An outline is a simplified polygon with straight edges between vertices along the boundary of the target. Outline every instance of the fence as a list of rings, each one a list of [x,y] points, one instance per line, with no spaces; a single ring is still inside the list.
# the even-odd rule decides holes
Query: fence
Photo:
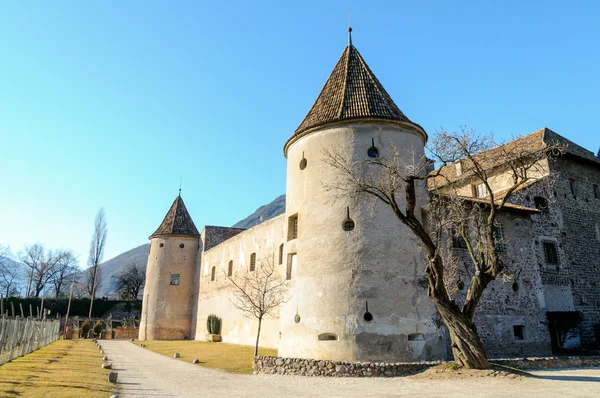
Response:
[[[23,318],[19,317],[11,318],[5,316],[0,319],[0,365],[17,357],[22,356],[47,345],[59,338],[61,326],[59,320],[40,320],[33,317]]]

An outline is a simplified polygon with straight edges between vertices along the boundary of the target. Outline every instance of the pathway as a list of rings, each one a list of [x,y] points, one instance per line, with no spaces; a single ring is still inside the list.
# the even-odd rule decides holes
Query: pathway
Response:
[[[222,398],[231,397],[341,397],[348,398],[417,396],[422,397],[460,397],[471,396],[500,397],[512,396],[575,397],[600,397],[600,369],[584,369],[540,371],[534,373],[541,377],[520,379],[495,378],[460,380],[419,380],[411,378],[316,378],[293,376],[261,375],[253,376],[231,374],[205,368],[161,355],[139,347],[128,341],[101,340],[102,347],[118,373],[119,396],[123,398],[132,397],[188,397],[209,396]]]

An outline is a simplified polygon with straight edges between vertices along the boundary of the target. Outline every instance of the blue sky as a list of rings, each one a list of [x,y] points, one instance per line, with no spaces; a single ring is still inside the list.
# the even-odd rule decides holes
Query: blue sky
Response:
[[[0,2],[0,243],[11,245],[14,252],[38,240],[50,248],[72,248],[85,264],[95,213],[102,205],[106,210],[109,228],[105,260],[147,241],[174,200],[183,173],[183,197],[196,225],[231,225],[284,192],[286,162],[281,148],[309,109],[347,43],[347,9],[352,12],[353,42],[402,111],[431,134],[441,127],[452,130],[464,125],[505,138],[525,134],[546,126],[596,153],[600,144],[596,123],[600,102],[599,3],[543,1],[476,1],[369,2],[365,1],[242,2],[158,1],[62,1]]]

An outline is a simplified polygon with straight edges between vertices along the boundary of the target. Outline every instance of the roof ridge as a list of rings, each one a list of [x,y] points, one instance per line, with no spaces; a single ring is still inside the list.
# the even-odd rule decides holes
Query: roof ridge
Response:
[[[348,82],[348,78],[350,59],[350,55],[353,46],[350,42],[345,51],[346,57],[345,68],[343,76],[344,78],[344,83],[342,91],[343,93],[342,100],[340,103],[339,108],[337,114],[337,119],[341,119],[343,114],[344,106],[346,102]]]

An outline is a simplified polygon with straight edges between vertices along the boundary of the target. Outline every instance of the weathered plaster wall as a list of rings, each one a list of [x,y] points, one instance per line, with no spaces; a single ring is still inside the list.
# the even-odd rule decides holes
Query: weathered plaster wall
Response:
[[[359,162],[364,162],[373,139],[381,157],[391,158],[395,147],[404,159],[420,159],[423,155],[424,138],[416,133],[397,127],[374,124],[358,124],[327,128],[306,136],[292,145],[288,152],[286,203],[286,219],[297,214],[299,222],[297,239],[286,238],[285,254],[297,253],[296,268],[292,270],[293,299],[281,308],[281,342],[278,354],[288,357],[341,360],[407,360],[439,358],[444,355],[441,331],[436,325],[437,312],[427,296],[424,282],[423,263],[418,244],[406,227],[396,220],[391,210],[369,198],[357,200],[327,188],[340,182],[340,172],[324,161],[323,149],[334,150]],[[353,231],[343,231],[342,225],[347,216],[347,207],[356,225]],[[418,187],[418,208],[428,201],[425,185]],[[364,319],[367,303],[374,320],[369,322]],[[308,163],[303,171],[299,165],[304,156]],[[319,336],[328,333],[332,340],[320,340]],[[410,334],[415,334],[416,340],[408,340]]]
[[[152,238],[146,272],[146,279],[139,336],[140,340],[180,340],[190,338],[190,334],[194,302],[195,273],[199,242],[198,237],[182,236],[170,236]],[[171,285],[171,274],[180,274],[180,285]]]
[[[199,282],[199,291],[196,308],[194,335],[195,340],[204,340],[206,332],[206,319],[209,314],[214,314],[222,318],[222,338],[224,342],[248,345],[254,345],[257,331],[257,321],[244,316],[242,312],[232,304],[237,301],[234,294],[235,289],[231,282],[227,279],[228,263],[233,260],[233,278],[239,277],[243,273],[249,272],[250,254],[256,253],[256,267],[260,266],[261,261],[274,261],[280,273],[282,265],[278,265],[278,247],[284,240],[284,216],[280,215],[245,231],[239,231],[233,236],[202,253]],[[277,348],[279,341],[279,324],[278,317],[263,320],[260,343],[264,347]],[[207,227],[202,233],[202,241],[206,241],[206,233],[211,227]],[[211,280],[211,268],[215,266],[215,281]]]

